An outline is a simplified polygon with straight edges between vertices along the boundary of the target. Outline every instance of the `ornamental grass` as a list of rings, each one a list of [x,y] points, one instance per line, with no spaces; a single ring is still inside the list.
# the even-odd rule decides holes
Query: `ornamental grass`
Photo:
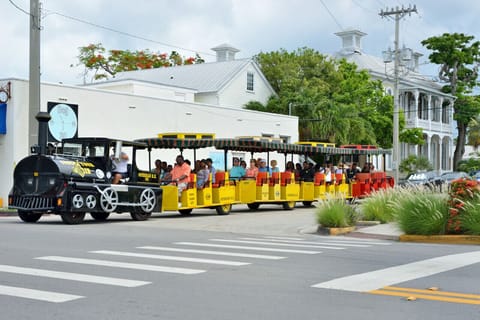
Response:
[[[393,213],[400,229],[407,234],[418,235],[435,235],[444,234],[446,230],[449,210],[447,198],[445,194],[434,193],[426,191],[419,191],[415,193],[402,193],[402,195],[394,199],[392,205]]]
[[[316,215],[317,213],[317,221],[321,226],[329,228],[340,228],[352,226],[354,225],[357,219],[357,214],[353,206],[348,204],[345,199],[339,198],[332,198],[320,202],[317,206]]]
[[[361,213],[360,219],[368,221],[378,221],[381,223],[393,222],[394,218],[392,208],[394,204],[393,200],[397,197],[399,191],[392,188],[386,189],[381,189],[371,193],[371,195],[362,201],[360,209]]]

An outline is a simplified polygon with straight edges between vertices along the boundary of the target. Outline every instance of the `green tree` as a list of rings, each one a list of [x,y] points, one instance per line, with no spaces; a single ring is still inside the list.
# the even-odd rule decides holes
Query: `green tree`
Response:
[[[423,137],[423,130],[420,128],[413,128],[409,129],[406,129],[401,132],[399,137],[400,141],[411,144],[416,145],[422,145],[426,142],[425,141]]]
[[[379,81],[372,81],[367,71],[358,71],[355,65],[344,60],[337,61],[308,48],[300,48],[293,52],[288,52],[283,49],[272,52],[258,54],[255,58],[267,79],[277,94],[270,99],[265,106],[253,102],[248,104],[245,108],[271,112],[295,115],[299,117],[300,126],[299,133],[301,140],[318,140],[332,142],[339,144],[378,144],[383,147],[391,147],[391,139],[384,137],[391,137],[392,127],[393,103],[391,97],[385,96],[382,85]]]
[[[480,111],[480,105],[477,100],[469,95],[474,87],[478,85],[477,79],[480,60],[480,41],[473,41],[475,37],[459,33],[444,33],[443,35],[431,37],[420,42],[427,48],[433,51],[429,56],[431,62],[440,65],[439,75],[439,79],[446,84],[443,88],[444,92],[449,93],[457,97],[454,107],[454,118],[457,122],[458,134],[453,160],[453,164],[454,170],[457,170],[459,162],[465,151],[465,145],[468,125],[471,121]]]
[[[407,158],[402,160],[399,166],[399,168],[400,172],[404,173],[409,174],[422,170],[432,170],[433,166],[432,165],[426,157],[422,156],[419,156],[411,155]]]
[[[197,53],[195,57],[184,58],[177,51],[172,51],[170,55],[163,53],[153,53],[148,50],[137,51],[123,50],[111,50],[107,51],[102,44],[98,43],[79,48],[78,65],[83,65],[85,68],[85,77],[88,73],[93,72],[92,80],[105,79],[115,75],[118,72],[165,67],[198,63],[204,63],[204,61]]]
[[[467,140],[468,145],[472,146],[476,151],[480,145],[480,116],[477,115],[474,119],[472,119],[468,127]]]

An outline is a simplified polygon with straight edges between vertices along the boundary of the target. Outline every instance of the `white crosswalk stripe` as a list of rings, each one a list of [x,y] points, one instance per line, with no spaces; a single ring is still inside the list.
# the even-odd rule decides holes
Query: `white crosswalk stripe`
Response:
[[[116,278],[90,275],[84,274],[57,271],[41,269],[20,267],[13,266],[7,265],[0,265],[0,272],[37,276],[44,277],[67,280],[100,284],[117,286],[128,287],[136,287],[145,285],[150,283],[150,282]]]
[[[272,239],[268,239],[268,241],[274,242],[285,243],[298,244],[302,244],[323,245],[332,245],[330,246],[340,245],[340,244],[345,247],[369,247],[372,245],[362,244],[339,243],[308,241],[288,240]],[[265,241],[265,239],[257,238],[240,238],[241,240],[260,241]],[[328,247],[321,247],[324,248],[330,248]]]
[[[192,258],[186,257],[170,256],[150,254],[137,253],[129,252],[125,252],[105,250],[99,250],[97,251],[89,251],[92,253],[100,254],[121,256],[132,257],[144,258],[165,260],[176,261],[191,262],[211,264],[227,265],[234,266],[239,266],[248,265],[251,263],[232,261],[220,260],[206,259]]]
[[[221,259],[203,258],[198,255],[226,256],[250,259],[276,260],[287,259],[285,255],[272,255],[263,253],[272,252],[288,254],[319,254],[323,252],[317,249],[337,250],[363,248],[371,247],[377,245],[391,245],[391,242],[369,239],[318,237],[306,239],[299,237],[275,236],[247,236],[230,239],[226,238],[216,238],[203,242],[175,242],[170,246],[160,246],[150,245],[140,246],[130,251],[98,250],[89,251],[90,254],[121,257],[161,260],[186,263],[198,263],[215,265],[238,266],[252,265],[252,261],[234,261]],[[137,287],[150,284],[152,282],[93,275],[80,273],[66,272],[47,269],[21,267],[9,265],[0,265],[0,273],[8,273],[98,284],[127,287]],[[91,265],[106,267],[171,273],[187,275],[193,275],[203,273],[208,270],[151,264],[135,263],[120,261],[58,256],[41,256],[34,259],[46,261]],[[26,288],[0,285],[0,295],[10,296],[58,303],[83,298],[85,296]],[[184,254],[183,256],[152,254],[152,251],[159,251]],[[146,252],[140,250],[149,250],[150,254]],[[58,263],[55,268],[62,267]],[[250,253],[255,250],[259,253]]]
[[[301,241],[306,240],[302,238],[288,237],[271,236],[266,236],[263,238],[270,239],[287,240],[296,240]]]
[[[292,247],[313,248],[329,249],[334,250],[342,250],[346,248],[341,247],[328,246],[314,245],[310,245],[296,244],[278,243],[274,242],[258,241],[239,240],[223,239],[210,239],[210,241],[221,242],[231,242],[235,243],[252,244],[268,245],[273,246],[287,246]]]
[[[186,242],[177,242],[173,244],[180,245],[210,247],[224,248],[237,249],[257,251],[261,251],[280,252],[290,253],[307,254],[317,254],[322,252],[320,251],[303,250],[287,249],[283,249],[264,247],[241,246],[235,245],[225,245],[208,243]]]
[[[74,295],[55,292],[50,291],[46,291],[24,288],[9,286],[0,285],[0,295],[12,296],[17,297],[25,298],[49,302],[60,303],[74,300],[84,298],[83,296]]]
[[[82,264],[103,266],[108,267],[112,267],[141,270],[161,272],[171,273],[186,274],[196,274],[206,272],[206,270],[192,269],[186,268],[170,267],[154,265],[131,263],[113,261],[93,259],[78,258],[57,256],[46,256],[34,258],[36,259],[52,261],[72,263]]]
[[[174,252],[191,253],[200,254],[215,255],[219,255],[239,257],[252,258],[256,259],[277,260],[283,259],[287,258],[282,256],[262,255],[256,254],[240,253],[220,251],[204,250],[188,249],[172,248],[168,247],[150,246],[144,246],[136,248],[140,249],[150,250],[167,251]]]

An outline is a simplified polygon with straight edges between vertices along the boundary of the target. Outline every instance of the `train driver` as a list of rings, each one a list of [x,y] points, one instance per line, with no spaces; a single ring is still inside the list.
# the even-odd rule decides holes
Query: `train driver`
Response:
[[[128,176],[128,163],[129,159],[128,155],[124,152],[121,152],[120,157],[116,160],[112,155],[113,165],[113,177],[112,184],[119,184],[121,179],[126,179]]]

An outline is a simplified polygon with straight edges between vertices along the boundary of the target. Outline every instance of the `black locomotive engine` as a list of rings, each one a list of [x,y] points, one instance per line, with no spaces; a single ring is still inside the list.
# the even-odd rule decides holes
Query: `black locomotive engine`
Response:
[[[138,171],[135,157],[136,149],[146,147],[140,143],[116,140],[105,138],[80,138],[64,140],[60,152],[47,155],[35,154],[22,159],[16,166],[14,172],[14,184],[9,196],[9,208],[17,209],[20,218],[26,222],[36,222],[45,213],[59,214],[64,222],[68,224],[82,223],[87,212],[96,220],[106,220],[112,212],[129,212],[133,220],[145,220],[149,218],[152,212],[161,210],[162,192],[158,184],[158,178],[155,173],[143,172]],[[115,167],[113,159],[116,157],[109,154],[114,150],[117,156],[122,149],[130,149],[132,156],[132,163],[129,167],[128,178],[119,184],[112,184],[112,172]]]

